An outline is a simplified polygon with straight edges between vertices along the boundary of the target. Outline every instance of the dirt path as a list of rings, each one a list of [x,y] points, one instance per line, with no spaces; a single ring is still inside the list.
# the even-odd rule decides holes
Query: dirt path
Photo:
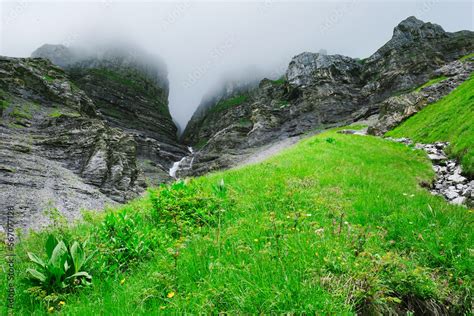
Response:
[[[264,146],[259,148],[256,152],[250,154],[243,159],[234,166],[234,168],[238,168],[252,164],[255,164],[263,161],[277,154],[283,150],[293,145],[303,138],[300,136],[295,136],[293,137],[287,138]]]

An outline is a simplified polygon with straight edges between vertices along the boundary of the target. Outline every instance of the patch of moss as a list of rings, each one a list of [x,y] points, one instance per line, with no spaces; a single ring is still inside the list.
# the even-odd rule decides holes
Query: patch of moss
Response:
[[[58,118],[63,116],[72,117],[77,117],[81,115],[77,112],[71,112],[63,111],[60,109],[56,108],[48,114],[48,116],[54,118]]]
[[[200,149],[204,147],[207,144],[208,140],[209,139],[200,139],[202,140],[198,140],[200,141],[193,146],[197,149]]]
[[[54,109],[50,114],[49,112],[49,116],[53,118],[57,118],[63,115],[63,113],[58,109]]]
[[[0,100],[0,110],[4,110],[8,108],[10,104],[7,100]]]
[[[210,111],[212,113],[220,112],[239,105],[247,101],[248,99],[248,95],[237,95],[237,96],[224,100],[219,101]]]
[[[239,125],[243,127],[249,127],[253,125],[252,121],[250,119],[246,118],[243,118],[239,120]]]
[[[430,80],[422,85],[416,88],[414,91],[419,92],[423,89],[430,86],[440,82],[448,78],[445,76],[440,76],[435,78],[434,78]]]
[[[44,77],[42,78],[48,82],[53,82],[54,80],[54,78],[53,78],[46,74],[47,75],[42,76]]]
[[[29,110],[22,107],[18,107],[17,105],[10,113],[10,116],[19,119],[31,119],[32,117],[32,115]]]
[[[474,60],[474,53],[472,53],[467,55],[466,55],[460,58],[459,60],[463,62],[472,62],[470,61]]]
[[[280,77],[279,79],[275,80],[271,80],[272,84],[277,85],[282,85],[286,83],[287,82],[285,76]]]

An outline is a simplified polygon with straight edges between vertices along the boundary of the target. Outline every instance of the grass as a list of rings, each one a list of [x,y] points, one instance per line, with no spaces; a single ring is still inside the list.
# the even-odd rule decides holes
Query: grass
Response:
[[[451,93],[437,102],[428,106],[407,120],[394,130],[387,133],[387,136],[398,137],[408,137],[417,142],[431,143],[437,141],[448,141],[451,143],[448,149],[450,155],[460,160],[465,172],[474,176],[474,75],[471,78],[462,84]]]
[[[62,116],[63,114],[59,109],[55,109],[48,115],[53,118],[58,118]]]
[[[0,100],[0,109],[3,110],[7,109],[9,107],[10,103],[6,100]]]
[[[248,99],[248,95],[238,95],[228,99],[222,100],[218,102],[215,106],[210,109],[210,112],[213,113],[221,112],[233,107],[237,106],[247,101]]]
[[[280,77],[279,79],[275,80],[271,80],[272,84],[277,85],[282,85],[286,83],[287,81],[285,76]]]
[[[79,117],[80,115],[80,113],[76,112],[77,111],[58,109],[60,108],[54,108],[48,115],[49,117],[54,118],[58,118],[63,116],[74,117]]]
[[[469,54],[460,58],[459,60],[463,62],[466,62],[473,58],[474,58],[474,53],[470,53],[472,54]]]
[[[50,82],[50,83],[54,81],[54,77],[53,79],[52,77],[48,75],[44,75],[43,78],[45,80],[48,82]]]
[[[431,86],[444,80],[448,78],[445,76],[440,76],[435,78],[434,78],[430,80],[422,85],[416,88],[414,91],[419,92],[423,89],[427,87]]]
[[[32,115],[29,109],[29,108],[22,106],[24,107],[21,107],[17,106],[11,111],[9,115],[14,118],[22,120],[23,119],[31,119],[32,117]]]
[[[189,180],[185,187],[192,188],[195,195],[173,198],[165,188],[153,189],[145,196],[110,213],[127,212],[137,218],[137,222],[130,220],[123,232],[138,237],[137,232],[147,241],[156,240],[152,250],[130,269],[112,274],[101,273],[101,269],[89,269],[93,276],[93,285],[61,297],[65,302],[61,312],[65,315],[148,315],[163,312],[171,314],[216,314],[220,313],[239,314],[303,313],[325,315],[339,315],[401,312],[408,303],[418,306],[450,306],[450,313],[461,314],[471,309],[474,267],[471,249],[474,241],[472,212],[462,207],[447,204],[441,197],[433,196],[418,184],[423,181],[430,181],[434,174],[425,154],[400,144],[369,136],[344,135],[329,131],[305,140],[262,163]],[[16,296],[15,315],[44,315],[50,305],[32,300],[26,293],[25,270],[30,266],[26,258],[26,251],[40,253],[45,240],[45,233],[38,233],[22,239],[16,248],[15,277]],[[56,227],[53,231],[69,238],[90,240],[87,252],[109,245],[95,241],[106,226],[102,215],[87,215],[86,222],[72,228]],[[187,230],[193,220],[194,200],[207,202],[214,211],[203,215],[206,220],[199,226]],[[173,213],[177,208],[187,212],[188,216],[177,218]],[[225,191],[216,190],[216,184],[225,182]],[[157,196],[165,200],[157,204]],[[2,290],[2,302],[7,291]]]
[[[196,149],[200,149],[204,147],[208,142],[208,139],[202,138],[204,139],[200,139],[199,142],[194,145],[194,146]]]
[[[253,126],[253,123],[250,119],[246,118],[241,118],[239,121],[239,125],[243,127],[247,127],[249,128]]]

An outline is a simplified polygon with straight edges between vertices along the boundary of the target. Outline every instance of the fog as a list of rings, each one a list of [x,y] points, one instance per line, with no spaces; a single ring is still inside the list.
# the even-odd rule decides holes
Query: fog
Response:
[[[167,65],[170,84],[170,110],[175,120],[184,127],[205,94],[224,78],[232,78],[232,72],[251,79],[257,76],[277,77],[284,72],[293,55],[306,51],[316,52],[324,48],[330,55],[335,53],[362,58],[368,56],[390,39],[394,26],[407,17],[413,15],[423,20],[440,24],[446,31],[473,30],[473,4],[469,1],[460,2],[436,0],[414,1],[273,1],[209,2],[188,1],[184,2],[132,2],[103,0],[96,2],[1,2],[0,55],[20,57],[28,57],[37,48],[45,43],[72,46],[86,46],[104,42],[133,42],[152,54],[161,56]]]

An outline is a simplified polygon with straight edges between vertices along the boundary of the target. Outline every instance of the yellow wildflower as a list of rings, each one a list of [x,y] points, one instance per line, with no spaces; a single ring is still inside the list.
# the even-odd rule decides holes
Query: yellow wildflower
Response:
[[[48,310],[49,313],[52,313],[54,311],[54,307],[49,307]]]
[[[120,281],[120,285],[123,285],[125,282],[125,278]]]
[[[59,305],[64,306],[65,304],[65,302],[64,301],[61,301],[60,300]]]
[[[173,298],[175,296],[175,292],[171,291],[173,292],[169,292],[167,296],[169,298]]]

